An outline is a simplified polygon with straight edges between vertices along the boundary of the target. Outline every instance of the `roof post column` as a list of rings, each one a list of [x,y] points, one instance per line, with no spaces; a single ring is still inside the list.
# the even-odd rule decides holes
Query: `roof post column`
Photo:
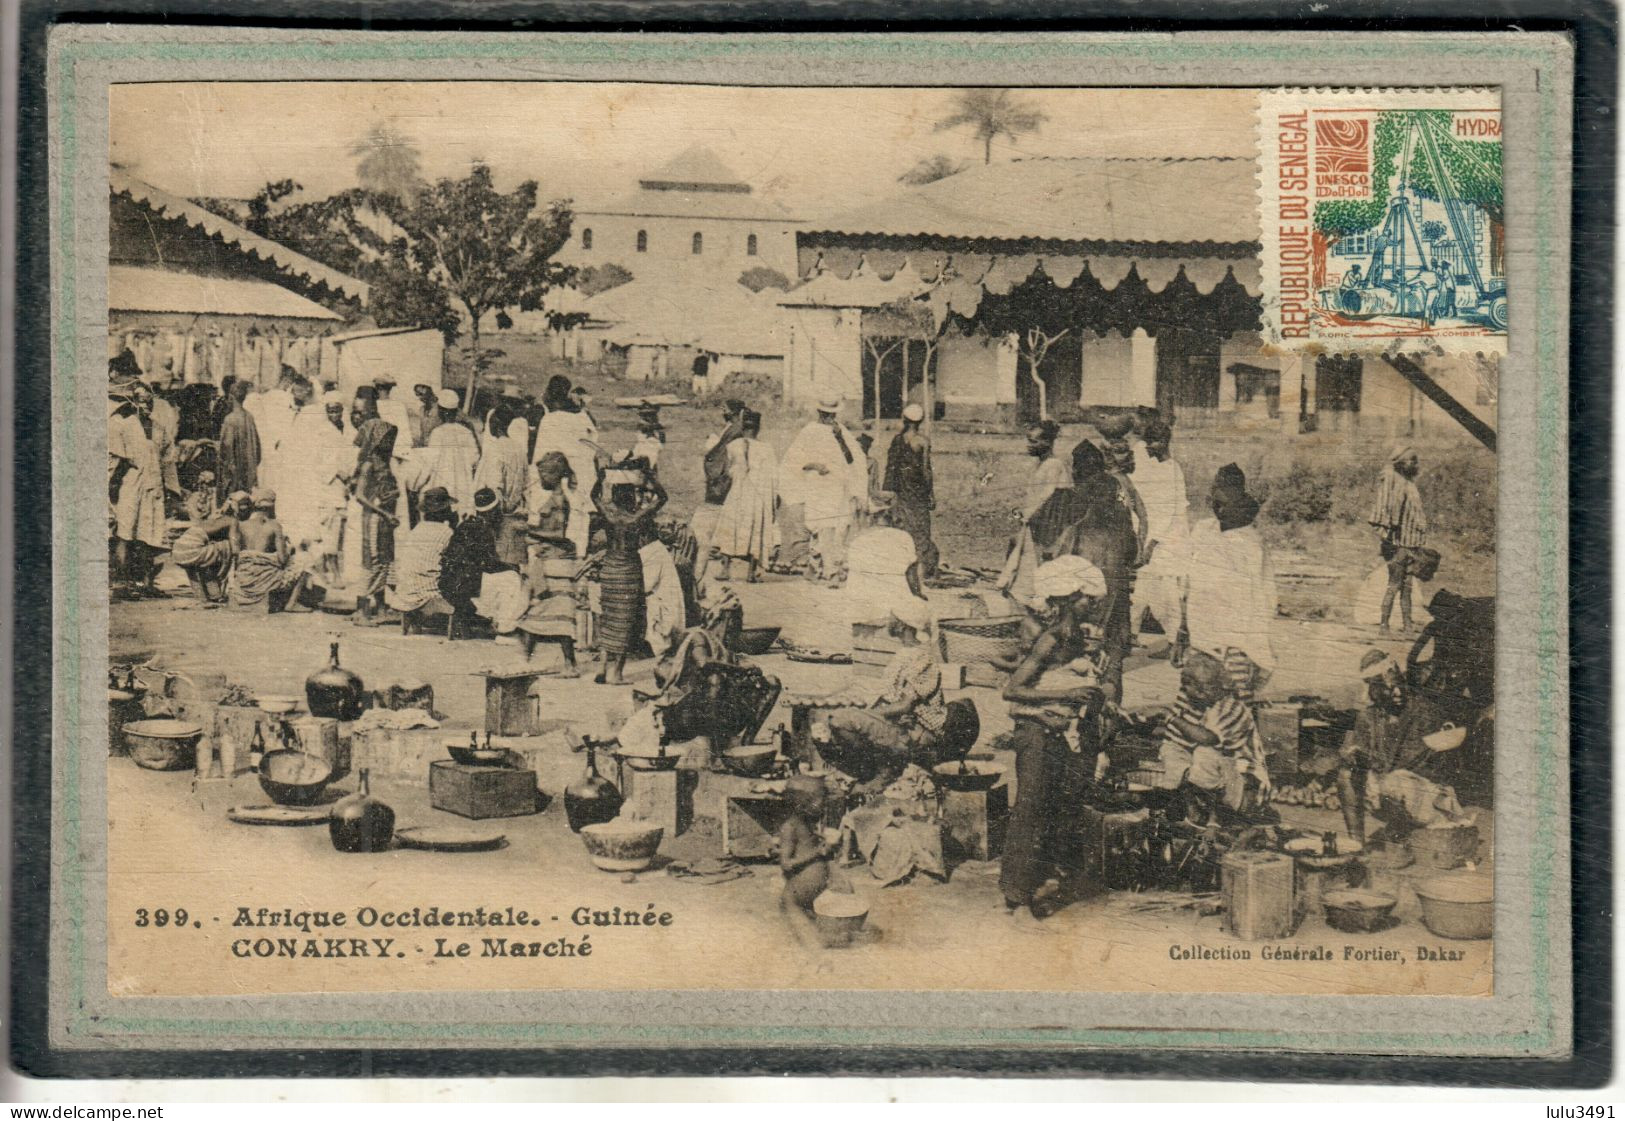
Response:
[[[1149,335],[1143,328],[1136,328],[1130,336],[1129,395],[1126,404],[1155,407],[1158,401],[1157,384],[1157,340]]]
[[[1281,355],[1279,403],[1281,428],[1284,433],[1295,436],[1301,432],[1301,427],[1304,397],[1304,357],[1297,353],[1290,353]]]

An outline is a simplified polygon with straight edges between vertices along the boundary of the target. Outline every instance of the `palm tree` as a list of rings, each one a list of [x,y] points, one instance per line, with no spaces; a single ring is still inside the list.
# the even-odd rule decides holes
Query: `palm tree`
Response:
[[[414,143],[390,123],[379,122],[372,125],[366,135],[351,146],[350,153],[358,158],[356,173],[361,186],[374,194],[394,196],[404,202],[410,202],[420,184],[420,156]]]
[[[1022,134],[1036,132],[1048,117],[1032,103],[1020,100],[1011,89],[976,88],[961,91],[955,96],[952,113],[935,125],[935,132],[971,125],[974,135],[984,145],[984,163],[991,163],[991,145],[994,139],[1002,135],[1014,141]]]

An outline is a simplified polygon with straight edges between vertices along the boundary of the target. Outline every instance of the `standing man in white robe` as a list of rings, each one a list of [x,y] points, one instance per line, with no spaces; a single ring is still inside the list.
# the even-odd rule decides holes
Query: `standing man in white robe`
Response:
[[[1146,561],[1137,573],[1131,607],[1132,625],[1138,629],[1148,608],[1170,640],[1177,634],[1181,619],[1184,576],[1183,561],[1188,530],[1188,500],[1185,475],[1181,465],[1171,457],[1171,428],[1160,416],[1145,424],[1144,440],[1131,442],[1134,460],[1133,480],[1146,512]]]
[[[314,403],[312,383],[300,376],[292,382],[291,391],[294,408],[281,444],[283,452],[280,473],[283,489],[279,492],[278,513],[286,538],[295,551],[309,549],[313,555],[300,559],[313,561],[335,511],[342,508],[346,498],[343,484],[332,481],[335,474],[348,469],[354,453],[351,444],[327,417],[325,409]]]
[[[832,394],[818,401],[818,417],[799,432],[784,456],[779,482],[787,498],[799,497],[804,505],[804,519],[811,538],[808,579],[839,583],[844,573],[845,550],[853,516],[860,503],[867,510],[868,477],[866,460],[859,445],[838,419],[840,399]]]
[[[440,421],[431,432],[425,451],[428,476],[424,484],[425,489],[443,486],[459,509],[472,510],[475,489],[474,476],[480,453],[478,444],[472,431],[463,424],[454,422],[460,398],[455,390],[443,389],[438,392],[436,402],[440,412]]]
[[[1222,662],[1239,699],[1250,702],[1276,666],[1270,634],[1277,611],[1278,596],[1273,567],[1255,520],[1260,505],[1247,491],[1244,473],[1233,463],[1218,469],[1209,500],[1215,516],[1195,523],[1189,535],[1186,615],[1190,650],[1208,653]]]
[[[255,421],[261,444],[262,457],[258,480],[265,489],[280,491],[285,485],[280,475],[286,458],[282,445],[294,415],[295,403],[291,388],[299,373],[290,366],[282,365],[276,385],[272,388],[248,398],[244,406]]]

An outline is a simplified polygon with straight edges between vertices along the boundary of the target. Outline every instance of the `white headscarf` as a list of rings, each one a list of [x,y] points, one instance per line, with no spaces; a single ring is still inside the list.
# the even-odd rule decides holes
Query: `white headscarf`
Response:
[[[1096,598],[1106,593],[1105,577],[1094,564],[1079,556],[1064,555],[1039,566],[1034,575],[1035,591],[1038,597],[1045,599],[1063,598],[1082,593]]]

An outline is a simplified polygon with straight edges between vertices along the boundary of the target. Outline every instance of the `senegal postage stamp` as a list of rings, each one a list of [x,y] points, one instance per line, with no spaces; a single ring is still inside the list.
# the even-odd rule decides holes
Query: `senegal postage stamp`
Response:
[[[1569,44],[1553,36],[1392,36],[1377,64],[1347,36],[1268,36],[1276,62],[1245,62],[1217,38],[442,35],[107,28],[59,34],[52,53],[56,604],[56,703],[49,995],[54,1046],[77,1048],[698,1046],[1183,1048],[1451,1054],[1562,1054],[1568,1047],[1564,476]]]
[[[1261,96],[1259,155],[1266,338],[1285,347],[1319,353],[1430,349],[1504,355],[1509,319],[1499,90],[1275,89]]]

